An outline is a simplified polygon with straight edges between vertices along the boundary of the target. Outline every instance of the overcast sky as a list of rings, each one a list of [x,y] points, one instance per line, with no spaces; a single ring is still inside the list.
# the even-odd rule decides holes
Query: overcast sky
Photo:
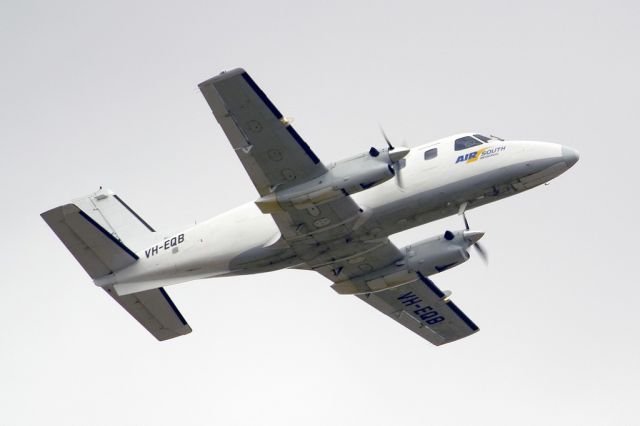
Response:
[[[637,142],[638,138],[640,7],[635,1],[513,2],[325,2],[245,2],[7,1],[0,4],[0,158],[2,291],[0,305],[0,425],[224,424],[297,425],[438,425],[637,424],[640,414],[640,326],[636,244],[638,240]],[[245,67],[325,163],[382,145],[379,122],[391,138],[415,146],[456,132],[477,131],[515,139],[555,141],[580,150],[582,160],[572,169],[546,186],[470,212],[471,225],[487,232],[483,242],[492,256],[487,269],[478,258],[433,278],[482,329],[470,338],[441,347],[433,346],[354,297],[337,295],[321,275],[296,271],[202,281],[168,288],[173,299],[194,330],[192,334],[160,344],[93,283],[38,215],[44,211],[105,186],[113,189],[156,229],[177,229],[255,199],[257,194],[196,86],[200,82],[238,65]],[[399,246],[463,226],[457,216],[405,232],[392,238]]]

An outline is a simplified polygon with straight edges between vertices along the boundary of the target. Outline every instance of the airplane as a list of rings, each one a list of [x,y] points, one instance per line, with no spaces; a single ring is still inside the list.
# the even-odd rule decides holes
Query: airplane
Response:
[[[341,295],[354,295],[433,344],[442,345],[472,335],[480,329],[429,277],[464,263],[470,258],[469,249],[475,247],[482,258],[487,254],[478,241],[484,233],[470,228],[465,212],[544,184],[571,168],[580,159],[577,150],[554,143],[506,139],[474,133],[458,134],[413,148],[395,146],[382,132],[387,144],[339,161],[324,164],[244,69],[238,68],[222,73],[197,85],[257,190],[257,199],[172,235],[155,230],[111,190],[102,189],[40,214],[91,278],[159,341],[187,334],[192,330],[165,290],[166,286],[199,279],[261,273],[288,268],[318,272],[332,282],[331,288]],[[408,229],[453,215],[462,215],[465,229],[451,231],[399,248],[388,237]]]

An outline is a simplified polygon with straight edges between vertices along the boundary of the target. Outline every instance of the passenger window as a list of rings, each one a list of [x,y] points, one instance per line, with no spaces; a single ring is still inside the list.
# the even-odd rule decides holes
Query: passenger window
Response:
[[[480,145],[483,143],[478,140],[470,136],[466,136],[455,140],[455,151],[463,150],[475,146]]]
[[[426,151],[425,151],[424,155],[424,159],[427,160],[429,160],[437,157],[438,153],[438,149],[437,148],[433,148]]]

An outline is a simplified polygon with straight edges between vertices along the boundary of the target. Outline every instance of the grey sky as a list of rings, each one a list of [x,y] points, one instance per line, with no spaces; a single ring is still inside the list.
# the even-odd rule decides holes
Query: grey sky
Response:
[[[3,276],[0,319],[0,424],[93,424],[278,424],[456,425],[465,424],[637,424],[640,374],[639,287],[635,269],[638,213],[636,151],[640,64],[640,5],[631,1],[587,2],[325,2],[59,2],[5,1],[0,6],[0,174]],[[254,189],[195,85],[221,71],[239,66],[245,67],[323,160],[332,161],[383,143],[377,125],[381,122],[392,139],[414,146],[455,132],[478,131],[514,138],[558,142],[580,150],[579,164],[549,185],[470,212],[471,224],[488,232],[483,241],[492,258],[488,269],[477,258],[434,279],[482,329],[477,335],[443,347],[434,347],[355,298],[336,295],[321,275],[296,271],[196,282],[168,289],[195,332],[190,335],[160,344],[95,286],[42,220],[38,213],[104,186],[114,189],[156,229],[176,229],[257,198]],[[402,233],[393,240],[402,245],[462,225],[455,217]]]

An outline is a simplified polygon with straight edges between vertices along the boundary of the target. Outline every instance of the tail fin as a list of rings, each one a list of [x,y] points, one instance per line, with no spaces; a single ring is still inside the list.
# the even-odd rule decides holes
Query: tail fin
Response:
[[[114,273],[136,262],[140,258],[135,253],[157,239],[153,229],[112,191],[102,190],[75,200],[71,203],[54,208],[41,214],[42,217],[89,275],[94,280]],[[189,333],[191,329],[162,287],[120,297],[110,285],[102,288],[111,296],[141,324],[159,340],[164,340]]]

